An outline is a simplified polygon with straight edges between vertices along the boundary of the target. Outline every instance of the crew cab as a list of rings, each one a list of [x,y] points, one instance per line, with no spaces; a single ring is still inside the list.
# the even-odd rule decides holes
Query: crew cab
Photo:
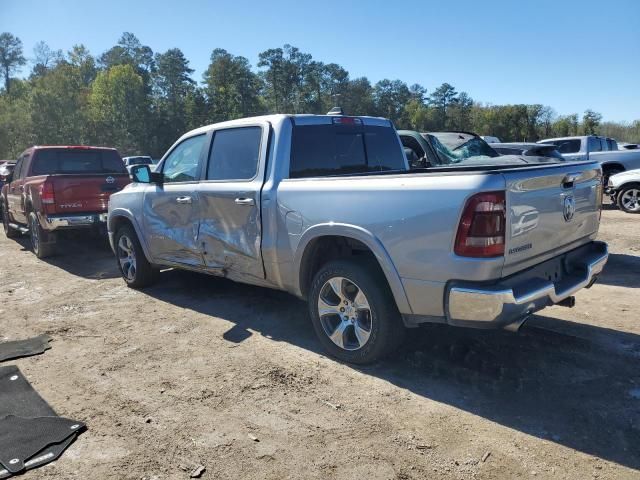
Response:
[[[337,115],[276,115],[235,120],[206,126],[183,135],[165,154],[154,173],[145,165],[131,167],[133,183],[109,198],[108,234],[123,279],[131,288],[144,288],[157,280],[160,268],[173,267],[226,277],[232,280],[287,291],[307,301],[312,324],[321,343],[330,354],[346,362],[369,363],[398,347],[406,329],[428,321],[466,327],[516,330],[534,312],[553,304],[572,306],[577,291],[592,284],[608,259],[607,245],[595,240],[599,226],[602,192],[601,167],[595,162],[544,164],[519,163],[502,165],[479,161],[472,165],[449,163],[411,171],[395,127],[386,119]]]
[[[597,161],[602,166],[605,185],[606,185],[609,177],[614,174],[633,169],[640,169],[640,150],[619,150],[617,142],[610,138],[591,135],[589,136],[583,136],[565,137],[539,140],[539,144],[552,144],[556,145],[559,152],[568,160],[579,161],[584,160]]]
[[[34,253],[41,259],[54,253],[58,234],[62,230],[86,228],[105,229],[109,196],[129,183],[129,175],[116,149],[109,148],[82,146],[34,146],[24,151],[20,156],[7,184],[2,188],[0,199],[5,234],[9,237],[15,237],[23,233],[29,233]]]

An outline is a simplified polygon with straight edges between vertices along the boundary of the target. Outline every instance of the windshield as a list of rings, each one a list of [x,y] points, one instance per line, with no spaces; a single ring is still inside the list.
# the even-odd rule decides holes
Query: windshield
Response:
[[[488,145],[485,141],[478,137],[472,135],[449,132],[438,133],[423,134],[424,138],[428,140],[436,152],[442,163],[448,165],[461,163],[466,160],[471,159],[478,160],[494,158],[500,155]]]

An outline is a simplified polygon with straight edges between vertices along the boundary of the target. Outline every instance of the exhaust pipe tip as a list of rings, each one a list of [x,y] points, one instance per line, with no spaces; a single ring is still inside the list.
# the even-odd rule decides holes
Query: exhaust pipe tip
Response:
[[[576,302],[575,300],[575,296],[569,296],[558,303],[557,305],[565,307],[572,308],[574,307]]]

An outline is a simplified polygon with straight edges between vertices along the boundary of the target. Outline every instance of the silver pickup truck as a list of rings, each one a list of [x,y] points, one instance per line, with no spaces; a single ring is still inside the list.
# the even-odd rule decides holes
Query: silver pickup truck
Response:
[[[603,171],[604,183],[606,185],[610,176],[626,171],[636,169],[640,169],[640,150],[620,150],[616,141],[610,138],[591,135],[589,136],[566,137],[540,140],[537,143],[543,144],[552,144],[557,146],[558,151],[562,154],[565,159],[575,161],[597,161],[601,166]]]
[[[607,245],[595,240],[599,225],[602,193],[601,168],[594,162],[507,166],[490,164],[444,165],[411,172],[396,131],[388,119],[323,115],[275,115],[231,121],[207,126],[185,134],[167,152],[153,173],[144,165],[132,167],[133,183],[110,197],[108,224],[109,238],[125,283],[139,289],[155,281],[160,267],[177,267],[225,277],[236,281],[284,290],[308,301],[310,317],[320,341],[329,353],[345,362],[370,363],[398,347],[406,329],[429,321],[464,327],[517,329],[530,314],[552,304],[573,305],[575,292],[594,283],[608,258]]]

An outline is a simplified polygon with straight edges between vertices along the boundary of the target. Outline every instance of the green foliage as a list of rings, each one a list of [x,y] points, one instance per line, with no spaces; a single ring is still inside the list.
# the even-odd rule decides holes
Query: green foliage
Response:
[[[5,80],[5,89],[8,94],[10,91],[11,75],[17,71],[20,67],[26,63],[26,59],[23,55],[22,48],[22,43],[20,39],[7,32],[0,34],[0,67]]]
[[[559,116],[549,107],[538,104],[484,105],[474,101],[467,92],[458,92],[454,86],[444,83],[430,92],[420,84],[410,85],[396,79],[382,79],[374,85],[365,77],[352,78],[341,65],[321,62],[290,44],[260,52],[256,71],[248,60],[220,48],[214,49],[200,87],[192,78],[193,71],[182,51],[176,47],[156,54],[133,34],[125,32],[114,46],[95,59],[83,45],[75,45],[66,55],[42,42],[36,44],[28,80],[14,78],[25,63],[20,39],[8,33],[0,34],[0,68],[4,81],[4,89],[0,90],[0,158],[15,158],[24,148],[34,144],[93,144],[115,146],[123,154],[148,154],[158,158],[185,131],[213,122],[268,113],[325,113],[334,106],[341,106],[347,114],[384,116],[391,119],[397,127],[422,131],[465,130],[499,137],[504,141],[534,141],[542,138],[597,133],[623,141],[640,142],[640,120],[627,124],[603,122],[600,114],[587,109],[581,119],[577,114]]]
[[[443,130],[447,128],[448,119],[447,116],[450,106],[458,100],[458,94],[453,86],[447,83],[444,83],[432,93],[429,98],[429,105],[434,108],[437,114],[438,123],[436,128],[439,130]]]
[[[83,83],[79,69],[69,64],[61,63],[46,73],[37,76],[31,83],[31,92],[28,109],[31,113],[31,126],[34,132],[38,132],[38,143],[45,144],[79,144],[84,142],[87,137],[85,129],[86,119],[86,111],[85,107],[87,90]]]
[[[14,158],[28,146],[32,145],[37,142],[32,133],[33,131],[31,120],[29,99],[31,86],[29,82],[20,80],[12,80],[12,86],[11,95],[8,94],[0,95],[0,159],[7,159]]]
[[[375,106],[377,115],[391,119],[395,124],[402,123],[402,115],[404,107],[411,98],[411,92],[405,83],[399,80],[392,80],[384,79],[375,84],[373,91],[373,99]]]
[[[93,83],[88,99],[88,118],[91,129],[89,136],[93,142],[102,145],[117,145],[122,151],[138,153],[143,152],[147,145],[145,139],[145,126],[148,115],[148,107],[143,78],[135,70],[131,64],[113,66],[99,73]]]
[[[597,134],[597,127],[599,126],[602,119],[602,115],[598,113],[591,110],[586,110],[584,114],[582,123],[583,127],[583,134],[587,135]]]
[[[235,56],[223,49],[215,49],[211,55],[211,62],[203,77],[204,90],[209,108],[208,120],[212,122],[221,121],[259,114],[263,112],[259,96],[260,84],[258,76],[252,71],[248,60],[241,56]]]

